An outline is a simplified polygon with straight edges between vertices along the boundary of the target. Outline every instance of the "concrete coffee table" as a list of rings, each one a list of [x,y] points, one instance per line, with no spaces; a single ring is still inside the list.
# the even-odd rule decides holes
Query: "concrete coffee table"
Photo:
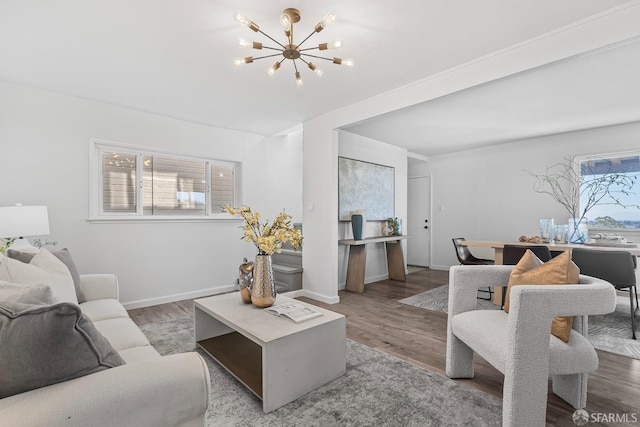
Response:
[[[277,317],[263,310],[242,302],[238,292],[194,300],[195,342],[263,401],[263,412],[268,413],[339,377],[346,372],[346,321],[343,315],[283,296],[278,295],[275,304],[294,302],[321,312],[322,316],[299,323],[284,317]]]

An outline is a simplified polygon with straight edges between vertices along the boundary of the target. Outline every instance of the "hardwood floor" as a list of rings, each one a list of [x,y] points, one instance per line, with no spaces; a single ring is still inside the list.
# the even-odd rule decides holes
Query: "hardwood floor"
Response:
[[[329,305],[307,298],[301,300],[344,314],[347,318],[347,338],[400,358],[429,371],[445,376],[446,326],[447,318],[446,313],[432,311],[402,304],[399,300],[442,285],[448,282],[448,272],[434,270],[423,270],[408,274],[406,282],[382,281],[366,285],[365,292],[361,294],[340,290],[340,303]],[[611,426],[640,425],[640,361],[606,352],[598,351],[601,366],[589,377],[587,410],[591,413],[600,413],[611,417],[627,415],[629,422],[613,422],[589,423],[588,426],[602,425]],[[182,301],[153,307],[131,310],[130,315],[136,323],[141,324],[163,320],[191,313],[192,301]],[[503,378],[501,373],[477,356],[475,379],[456,381],[501,398]],[[550,392],[547,411],[547,427],[562,427],[575,426],[571,418],[573,408]],[[636,422],[630,417],[635,414]]]

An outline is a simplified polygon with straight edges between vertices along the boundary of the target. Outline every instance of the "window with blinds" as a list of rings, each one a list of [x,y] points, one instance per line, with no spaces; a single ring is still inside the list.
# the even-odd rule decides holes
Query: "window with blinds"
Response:
[[[101,215],[138,216],[183,216],[197,217],[220,213],[225,204],[236,205],[237,192],[236,188],[238,164],[210,159],[198,159],[151,153],[133,153],[126,150],[103,147],[99,150],[100,156],[101,182]]]

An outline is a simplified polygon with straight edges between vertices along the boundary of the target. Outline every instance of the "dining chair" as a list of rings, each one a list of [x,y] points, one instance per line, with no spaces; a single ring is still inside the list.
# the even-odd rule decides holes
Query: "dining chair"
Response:
[[[490,259],[477,258],[471,253],[468,247],[461,244],[466,238],[454,238],[452,239],[456,252],[457,258],[461,265],[491,265],[495,264],[495,261]],[[489,298],[478,297],[479,299],[488,300],[493,300],[493,291],[491,287],[486,289],[479,289],[478,292],[483,293],[489,293]]]
[[[547,246],[541,245],[513,245],[505,244],[503,250],[503,265],[516,265],[520,260],[527,250],[531,250],[541,261],[546,262],[552,258],[551,252]]]
[[[636,338],[635,315],[638,310],[638,300],[635,271],[637,266],[637,262],[636,257],[627,251],[610,251],[578,248],[572,249],[572,260],[580,269],[581,274],[592,276],[608,281],[618,290],[629,291],[632,337],[635,341]]]

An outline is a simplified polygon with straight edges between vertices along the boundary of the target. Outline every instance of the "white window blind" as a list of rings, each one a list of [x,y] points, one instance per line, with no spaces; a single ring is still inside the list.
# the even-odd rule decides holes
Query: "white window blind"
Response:
[[[163,153],[143,152],[136,152],[120,146],[110,146],[101,144],[97,149],[100,168],[98,217],[203,217],[220,214],[222,206],[226,204],[237,205],[237,175],[239,163],[208,159],[191,158]]]

